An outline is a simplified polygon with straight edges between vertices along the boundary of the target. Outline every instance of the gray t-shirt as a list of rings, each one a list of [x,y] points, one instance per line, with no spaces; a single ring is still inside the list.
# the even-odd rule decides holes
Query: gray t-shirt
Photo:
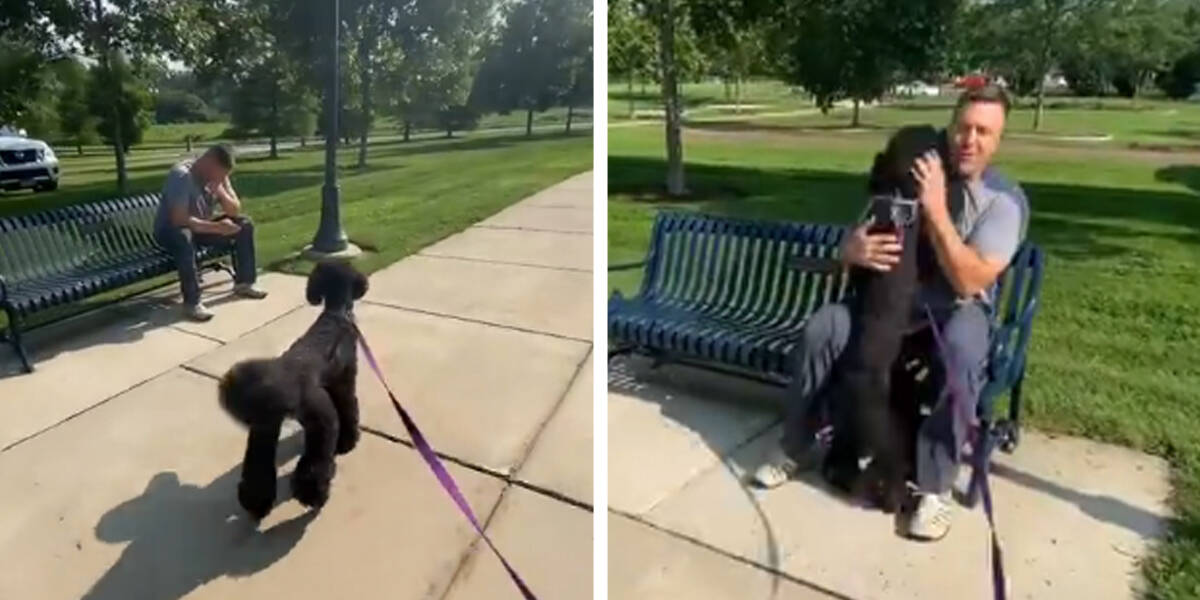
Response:
[[[155,220],[155,230],[169,229],[171,227],[170,214],[173,208],[180,205],[186,205],[190,216],[203,219],[211,219],[217,200],[204,189],[204,184],[192,174],[191,170],[194,160],[186,159],[173,166],[168,173]]]
[[[952,193],[950,211],[957,232],[966,243],[986,259],[1010,262],[1025,235],[1029,214],[1028,201],[1021,187],[1005,178],[989,166],[978,181],[968,183],[961,194]],[[920,300],[930,305],[931,309],[947,308],[969,299],[959,298],[943,272],[939,268],[932,278],[923,283],[920,293]],[[993,304],[994,286],[989,286],[979,297],[988,307]]]

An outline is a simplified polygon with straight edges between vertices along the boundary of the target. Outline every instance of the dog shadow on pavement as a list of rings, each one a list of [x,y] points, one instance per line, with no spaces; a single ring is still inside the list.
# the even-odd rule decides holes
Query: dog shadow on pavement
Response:
[[[243,577],[264,570],[286,555],[297,544],[316,515],[313,510],[260,531],[256,523],[238,506],[236,490],[242,466],[238,464],[204,487],[181,483],[175,472],[161,472],[153,477],[142,494],[108,510],[95,527],[96,539],[109,544],[128,543],[119,559],[90,589],[83,600],[175,600],[222,576]],[[280,467],[302,451],[302,434],[297,433],[281,440],[276,460]],[[277,504],[290,499],[287,473],[280,473]]]

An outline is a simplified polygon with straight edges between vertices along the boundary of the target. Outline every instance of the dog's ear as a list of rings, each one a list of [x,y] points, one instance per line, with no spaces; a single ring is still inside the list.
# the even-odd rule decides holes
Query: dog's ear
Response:
[[[323,302],[326,287],[325,282],[326,266],[322,263],[318,263],[309,275],[306,288],[306,298],[309,303],[313,305],[319,305]]]
[[[884,153],[880,152],[875,155],[874,162],[869,174],[868,183],[868,192],[872,194],[881,194],[886,193],[886,183],[887,178],[886,169],[886,161]]]
[[[366,276],[359,272],[355,271],[354,274],[354,279],[352,289],[352,295],[355,300],[362,298],[368,290],[368,280]]]

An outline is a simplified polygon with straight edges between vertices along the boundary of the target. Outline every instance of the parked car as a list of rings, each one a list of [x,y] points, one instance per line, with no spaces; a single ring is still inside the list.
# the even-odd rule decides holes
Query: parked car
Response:
[[[43,141],[26,137],[23,130],[19,131],[0,127],[0,189],[8,191],[28,188],[37,191],[55,190],[58,186],[60,171],[59,162],[51,147]]]
[[[935,97],[940,95],[940,90],[937,86],[921,81],[914,81],[905,83],[896,86],[894,92],[896,96],[913,97],[919,96],[930,97]]]

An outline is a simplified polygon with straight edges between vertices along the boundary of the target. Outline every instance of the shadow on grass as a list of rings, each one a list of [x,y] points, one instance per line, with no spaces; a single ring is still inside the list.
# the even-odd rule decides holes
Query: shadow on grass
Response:
[[[692,121],[684,123],[687,129],[706,131],[733,132],[744,133],[763,132],[801,135],[814,132],[847,133],[862,133],[876,131],[886,131],[895,128],[867,123],[861,123],[857,126],[851,126],[848,120],[844,123],[820,124],[806,124],[779,122],[761,122],[742,120],[716,120],[706,119],[702,121]]]
[[[264,570],[288,554],[301,538],[317,513],[311,510],[263,531],[238,506],[236,489],[241,469],[239,464],[203,487],[181,482],[175,472],[160,472],[150,480],[142,494],[110,509],[95,526],[96,540],[109,544],[126,544],[120,557],[84,596],[84,600],[122,600],[133,598],[152,600],[177,600],[221,576],[243,577]],[[281,440],[275,462],[281,466],[300,453],[303,436],[297,433]],[[278,504],[290,497],[286,478],[282,478]]]
[[[686,176],[690,194],[682,199],[667,198],[663,185],[665,163],[658,159],[618,156],[609,158],[609,194],[628,196],[636,202],[669,208],[682,208],[735,217],[843,224],[851,222],[861,212],[866,193],[866,155],[863,174],[813,169],[765,169],[705,164],[686,164]],[[1113,240],[1148,235],[1143,228],[1187,229],[1178,233],[1155,231],[1154,236],[1172,238],[1182,242],[1200,242],[1200,196],[1184,192],[1109,188],[1084,185],[1033,182],[1022,184],[1031,204],[1030,237],[1052,255],[1079,259],[1117,256],[1130,250]],[[1159,170],[1158,180],[1180,183],[1200,192],[1200,166],[1180,165]]]
[[[1166,130],[1144,130],[1139,132],[1139,134],[1166,137],[1170,137],[1194,141],[1200,141],[1200,129],[1190,129],[1175,128]]]

